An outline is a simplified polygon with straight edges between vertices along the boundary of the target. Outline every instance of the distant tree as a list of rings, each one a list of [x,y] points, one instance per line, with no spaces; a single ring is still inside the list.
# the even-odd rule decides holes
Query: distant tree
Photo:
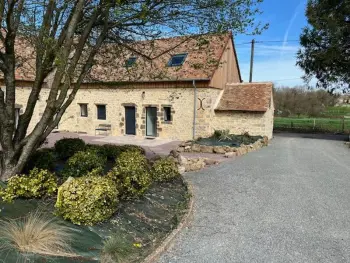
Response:
[[[338,90],[345,92],[350,91],[350,0],[309,0],[307,6],[306,14],[309,25],[305,27],[300,37],[300,43],[302,47],[299,51],[297,57],[297,63],[305,72],[305,80],[310,81],[314,76],[317,80],[317,87],[325,88],[333,93]]]
[[[255,22],[254,18],[260,13],[258,6],[263,0],[213,0],[209,1],[197,0],[137,0],[0,0],[0,73],[5,88],[0,89],[0,180],[5,180],[21,171],[32,152],[36,150],[59,122],[65,111],[74,99],[76,94],[95,62],[96,55],[106,43],[115,45],[116,50],[127,47],[131,49],[132,43],[138,40],[153,40],[160,37],[198,33],[219,33],[231,30],[235,33],[258,33],[266,27]],[[17,123],[15,107],[16,97],[16,72],[19,67],[28,67],[26,61],[21,59],[21,53],[16,52],[16,44],[20,41],[27,43],[25,52],[33,55],[32,66],[35,74],[27,104]],[[45,109],[33,130],[28,133],[28,128],[41,91],[44,84],[48,85],[50,89]]]
[[[340,95],[332,94],[324,90],[319,90],[311,89],[311,90],[301,86],[289,87],[284,86],[274,89],[274,98],[276,113],[277,115],[286,117],[291,116],[296,116],[300,117],[302,115],[310,117],[314,117],[321,116],[328,107],[333,106],[337,103],[339,96]]]

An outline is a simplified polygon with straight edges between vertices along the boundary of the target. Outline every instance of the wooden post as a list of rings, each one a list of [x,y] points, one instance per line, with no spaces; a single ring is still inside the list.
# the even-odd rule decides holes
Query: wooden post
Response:
[[[249,80],[250,84],[252,82],[253,74],[253,70],[254,56],[254,52],[255,40],[253,39],[251,43],[251,53],[250,68],[250,75]]]
[[[343,116],[342,121],[342,133],[346,132],[345,131],[345,116]]]

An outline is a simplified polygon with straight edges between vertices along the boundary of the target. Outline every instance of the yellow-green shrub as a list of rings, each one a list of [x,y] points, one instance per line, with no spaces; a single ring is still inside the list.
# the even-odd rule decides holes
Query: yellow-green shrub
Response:
[[[103,171],[104,168],[107,161],[106,157],[101,155],[97,154],[97,152],[90,150],[86,150],[88,151],[81,151],[76,153],[71,157],[70,157],[65,165],[63,170],[62,173],[63,177],[78,177],[83,176],[90,172],[94,170],[99,170]]]
[[[160,159],[155,161],[152,167],[152,176],[153,180],[160,182],[170,180],[180,175],[176,164],[174,161],[169,158],[162,158]]]
[[[54,174],[46,170],[40,170],[36,168],[30,171],[29,175],[17,175],[12,177],[8,180],[7,187],[2,189],[0,192],[0,195],[3,201],[10,202],[14,199],[19,197],[24,198],[39,198],[45,196],[51,196],[56,192],[57,188],[57,182],[56,178]]]
[[[116,161],[116,166],[106,175],[115,181],[118,189],[122,198],[129,198],[141,196],[148,188],[151,183],[151,178],[150,174],[147,160],[145,156],[139,151],[127,151],[120,154]]]
[[[93,225],[109,218],[116,212],[118,201],[118,192],[115,183],[110,179],[106,177],[96,176],[83,176],[85,177],[73,178],[69,178],[63,185],[59,187],[56,205],[55,204],[56,214],[61,215],[64,219],[68,220],[77,225]]]

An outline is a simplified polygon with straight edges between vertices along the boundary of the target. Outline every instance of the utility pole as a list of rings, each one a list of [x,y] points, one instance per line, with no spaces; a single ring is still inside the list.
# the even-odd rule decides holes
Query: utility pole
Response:
[[[251,43],[251,53],[250,68],[250,75],[249,80],[250,84],[252,82],[253,72],[254,55],[254,49],[255,43],[255,39],[253,39]]]

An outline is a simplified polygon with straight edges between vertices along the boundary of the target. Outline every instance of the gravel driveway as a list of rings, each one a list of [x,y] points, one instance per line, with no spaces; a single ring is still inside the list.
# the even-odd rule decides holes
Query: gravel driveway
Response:
[[[174,263],[255,262],[350,262],[350,150],[340,141],[304,138],[278,135],[272,142],[270,146],[237,159],[196,173],[187,174],[186,178],[194,185],[195,205],[194,220],[188,229],[183,230],[171,248],[161,258],[159,262],[166,263],[170,262]]]

